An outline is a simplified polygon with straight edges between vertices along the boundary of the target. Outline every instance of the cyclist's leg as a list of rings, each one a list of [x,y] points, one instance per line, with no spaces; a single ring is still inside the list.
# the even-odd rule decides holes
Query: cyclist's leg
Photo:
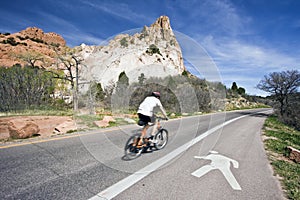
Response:
[[[139,119],[141,121],[145,123],[146,125],[145,124],[141,132],[141,137],[139,138],[141,138],[138,144],[138,145],[142,145],[143,143],[144,138],[146,138],[147,132],[147,131],[150,126],[148,123],[151,122],[151,117],[149,116],[144,115],[140,113],[138,113]]]
[[[142,143],[144,142],[145,144],[145,140],[148,128],[151,127],[149,125],[145,125],[141,132],[141,135],[140,140],[138,144],[139,146],[144,144]]]
[[[149,125],[145,125],[142,131],[141,132],[141,137],[144,138],[146,137],[148,128],[151,127]]]

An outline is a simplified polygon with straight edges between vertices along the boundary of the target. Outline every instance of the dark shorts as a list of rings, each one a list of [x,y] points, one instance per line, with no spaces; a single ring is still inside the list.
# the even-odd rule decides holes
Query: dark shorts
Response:
[[[151,123],[151,117],[143,115],[143,114],[138,113],[139,120],[138,125],[143,126],[149,123],[150,121]]]

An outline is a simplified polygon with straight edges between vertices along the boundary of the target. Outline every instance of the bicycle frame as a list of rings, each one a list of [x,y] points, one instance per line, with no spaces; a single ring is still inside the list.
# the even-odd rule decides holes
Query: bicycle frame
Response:
[[[141,135],[140,131],[143,129],[136,130],[138,131],[127,140],[125,147],[125,157],[129,160],[134,159],[140,156],[143,151],[148,149],[150,147],[152,151],[153,146],[157,150],[159,150],[165,147],[168,141],[168,131],[161,126],[159,127],[161,128],[157,129],[158,123],[165,118],[158,117],[156,118],[156,122],[155,124],[149,126],[153,126],[153,130],[151,134],[152,138],[148,141],[147,140],[148,145],[147,146],[143,146],[143,145],[138,147],[137,142],[141,139]],[[141,143],[145,144],[143,139]]]

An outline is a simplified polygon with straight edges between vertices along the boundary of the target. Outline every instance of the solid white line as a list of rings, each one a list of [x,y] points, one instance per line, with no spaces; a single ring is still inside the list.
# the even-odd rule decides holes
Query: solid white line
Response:
[[[230,120],[209,130],[197,137],[176,149],[168,154],[152,163],[131,175],[118,182],[99,193],[95,196],[89,199],[92,200],[96,200],[111,199],[113,198],[133,185],[154,171],[168,162],[173,159],[180,154],[185,151],[192,146],[202,140],[206,137],[210,135],[219,129],[235,121],[247,116],[248,115],[244,115]]]

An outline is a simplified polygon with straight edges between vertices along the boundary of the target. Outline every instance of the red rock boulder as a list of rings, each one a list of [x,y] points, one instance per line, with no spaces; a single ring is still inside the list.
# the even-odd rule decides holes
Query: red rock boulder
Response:
[[[33,136],[38,135],[39,131],[40,131],[39,126],[32,122],[25,123],[27,124],[23,127],[18,129],[14,124],[13,122],[9,122],[8,125],[9,134],[11,138],[16,139],[23,139],[28,138]]]

